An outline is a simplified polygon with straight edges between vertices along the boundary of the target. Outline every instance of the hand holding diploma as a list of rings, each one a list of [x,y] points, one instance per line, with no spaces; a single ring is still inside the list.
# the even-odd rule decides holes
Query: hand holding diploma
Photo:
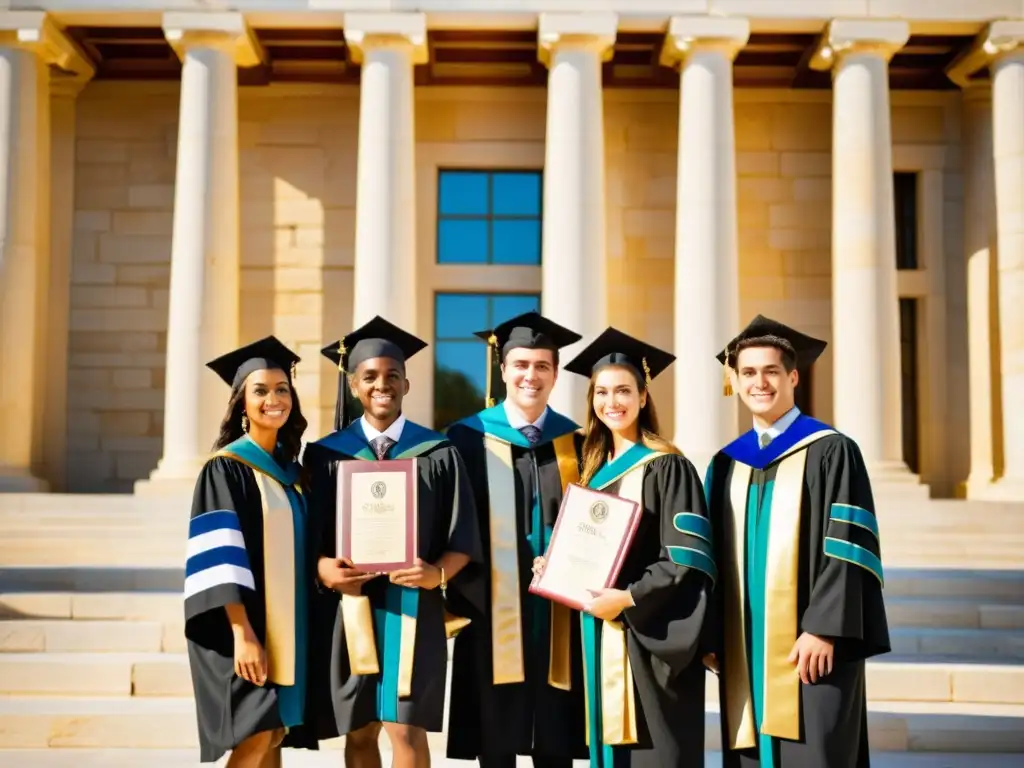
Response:
[[[594,598],[583,604],[582,609],[599,619],[607,621],[615,620],[625,609],[636,605],[629,590],[609,589],[605,588],[596,590],[592,589],[587,590]],[[542,556],[535,558],[532,569],[534,574],[538,576],[542,575],[546,564],[546,559]]]

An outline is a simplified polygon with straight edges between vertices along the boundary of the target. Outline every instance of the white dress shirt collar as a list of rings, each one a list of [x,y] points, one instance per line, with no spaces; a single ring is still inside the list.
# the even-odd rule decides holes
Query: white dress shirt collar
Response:
[[[371,442],[382,434],[385,435],[396,443],[399,442],[406,423],[406,418],[404,414],[400,414],[399,418],[394,422],[382,433],[369,424],[364,414],[361,418],[361,425],[367,442]]]
[[[756,433],[760,444],[761,436],[766,433],[774,440],[784,433],[797,419],[801,413],[798,407],[794,406],[789,411],[767,428],[759,425],[755,420],[753,426]]]
[[[506,398],[503,403],[507,420],[512,428],[517,430],[530,424],[519,409]],[[543,426],[549,409],[546,406],[544,410],[532,425],[543,431]]]

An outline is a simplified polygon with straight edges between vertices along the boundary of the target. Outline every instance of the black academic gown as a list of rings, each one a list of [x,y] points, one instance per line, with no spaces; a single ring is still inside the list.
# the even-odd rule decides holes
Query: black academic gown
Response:
[[[763,450],[752,429],[717,454],[706,477],[720,575],[715,607],[722,718],[724,763],[725,768],[866,768],[869,764],[864,660],[891,650],[882,592],[883,577],[878,530],[870,484],[857,444],[825,424],[803,415]],[[834,671],[814,684],[803,685],[787,658],[794,642],[803,631],[834,640]]]
[[[360,621],[358,610],[348,615],[335,596],[322,598],[321,608],[328,607],[332,629],[330,644],[325,655],[329,657],[329,692],[334,718],[331,731],[320,730],[321,738],[350,733],[375,722],[402,723],[437,732],[442,731],[447,667],[446,609],[457,600],[460,605],[481,605],[482,595],[473,575],[482,559],[475,511],[466,471],[456,451],[442,435],[407,421],[399,442],[390,449],[386,459],[417,458],[418,468],[418,556],[427,562],[435,562],[446,552],[460,552],[470,557],[458,583],[448,582],[446,603],[439,589],[425,590],[392,585],[384,575],[363,584],[362,593],[370,602]],[[319,532],[318,547],[321,556],[335,557],[337,469],[340,462],[352,460],[375,461],[375,457],[363,433],[360,420],[341,430],[309,446],[303,459],[311,474],[311,514]],[[365,670],[366,659],[349,650],[368,647],[380,673]],[[405,644],[412,640],[414,651],[410,658]],[[414,620],[410,638],[408,617]],[[411,668],[401,661],[411,658]],[[342,595],[341,603],[353,599]]]
[[[190,521],[185,590],[185,633],[196,705],[201,762],[212,762],[257,733],[289,727],[284,746],[316,748],[317,741],[305,722],[309,713],[308,698],[309,620],[313,561],[307,526],[306,501],[298,487],[298,464],[282,466],[245,435],[208,460],[196,483]],[[259,642],[269,654],[266,583],[291,583],[294,597],[294,614],[279,627],[283,633],[294,635],[295,663],[292,685],[279,685],[270,680],[260,688],[234,674],[234,639],[224,606],[241,602]],[[278,521],[292,537],[291,569],[280,569],[281,557],[265,561],[263,497],[259,482],[277,483],[290,510],[281,505]]]
[[[710,530],[701,480],[692,464],[681,455],[657,453],[639,444],[605,466],[590,480],[589,487],[641,502],[642,515],[615,587],[630,590],[635,604],[612,623],[583,615],[583,645],[587,680],[588,736],[592,768],[700,768],[704,765],[705,699],[705,669],[702,662],[704,623],[717,571],[711,557]],[[631,706],[621,707],[615,681],[623,679],[621,665],[608,666],[607,648],[615,648],[624,636],[634,688]]]
[[[510,637],[523,664],[510,664],[514,672],[497,684],[494,664],[491,597],[487,600],[487,610],[457,636],[454,646],[447,756],[454,759],[523,755],[569,760],[587,756],[584,734],[584,700],[578,612],[556,606],[554,643],[569,664],[552,678],[552,602],[528,593],[534,557],[544,554],[559,510],[565,484],[578,481],[578,452],[582,439],[574,422],[549,409],[539,441],[532,446],[520,432],[509,425],[502,403],[451,426],[446,433],[466,462],[479,519],[485,558],[482,569],[488,584],[487,596],[492,596],[492,530],[501,524],[492,520],[491,494],[501,479],[489,475],[486,439],[495,440],[509,452],[510,465],[498,462],[512,493],[499,494],[513,523],[506,528],[505,546],[514,547],[518,571],[504,575],[518,579],[518,608],[521,619],[517,637]]]

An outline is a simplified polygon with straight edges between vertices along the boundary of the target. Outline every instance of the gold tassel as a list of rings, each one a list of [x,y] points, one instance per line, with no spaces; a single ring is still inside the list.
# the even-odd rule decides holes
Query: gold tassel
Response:
[[[294,381],[297,377],[297,367],[295,362],[294,361],[291,365],[291,379]]]
[[[650,387],[652,379],[651,380],[650,370],[645,356],[642,360],[642,366],[644,371],[645,379],[645,383],[647,387]]]
[[[338,350],[339,358],[338,367],[339,371],[344,371],[344,357],[347,352],[343,339],[339,344]]]
[[[732,396],[734,393],[731,382],[730,369],[730,353],[727,345],[725,352],[725,363],[723,367],[723,396],[728,397]]]
[[[490,408],[495,406],[495,400],[492,396],[493,358],[493,350],[496,350],[497,344],[497,339],[496,335],[492,333],[487,340],[487,361],[486,384],[485,407]]]

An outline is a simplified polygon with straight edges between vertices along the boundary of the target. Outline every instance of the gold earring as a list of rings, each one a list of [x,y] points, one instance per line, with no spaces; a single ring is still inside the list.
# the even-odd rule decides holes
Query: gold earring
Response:
[[[249,421],[247,415],[243,413],[241,420],[242,427],[243,431],[247,433],[249,430]]]

